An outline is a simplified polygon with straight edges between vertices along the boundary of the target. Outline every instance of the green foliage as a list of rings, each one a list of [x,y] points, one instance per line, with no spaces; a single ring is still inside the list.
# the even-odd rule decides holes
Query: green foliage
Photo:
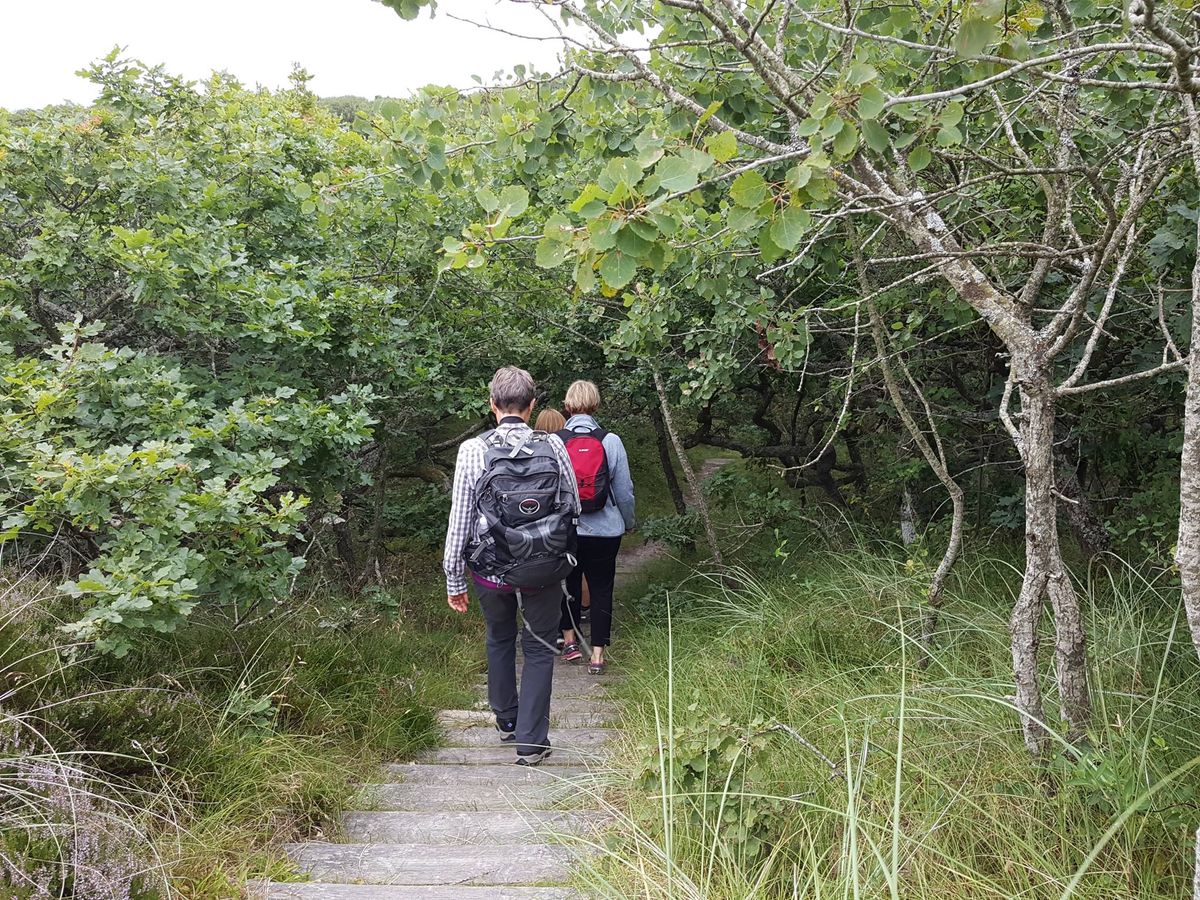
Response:
[[[375,469],[404,468],[420,458],[430,434],[442,420],[481,409],[480,383],[495,364],[483,340],[503,332],[460,300],[460,285],[442,285],[435,272],[441,229],[477,210],[473,198],[439,196],[422,169],[422,184],[397,182],[380,144],[344,127],[317,105],[299,72],[294,89],[276,94],[249,91],[218,75],[202,89],[114,54],[88,70],[101,95],[93,108],[56,107],[0,121],[0,345],[1,463],[11,475],[0,491],[0,540],[23,561],[56,563],[69,574],[62,587],[77,603],[71,633],[115,654],[128,652],[141,632],[174,630],[197,608],[239,616],[286,600],[324,523],[350,519],[366,503]],[[496,215],[512,219],[530,202],[524,185],[504,185],[494,194]],[[428,132],[429,117],[393,102],[373,121]],[[453,363],[458,379],[442,377]]]
[[[1132,143],[1171,102],[1134,75],[1159,58],[1152,52],[1099,50],[1128,39],[1121,8],[1086,5],[1069,10],[1070,27],[1034,4],[977,3],[952,8],[860,8],[851,15],[858,39],[849,51],[833,22],[845,10],[819,2],[802,17],[769,2],[705,6],[709,13],[641,0],[609,4],[578,0],[558,10],[574,27],[600,35],[643,35],[653,49],[640,67],[620,51],[567,50],[576,70],[538,83],[536,93],[505,87],[464,98],[426,91],[411,115],[428,129],[406,129],[391,153],[401,172],[431,179],[430,159],[414,150],[433,138],[461,151],[446,156],[444,178],[493,193],[520,183],[530,200],[519,216],[485,215],[448,232],[442,265],[496,283],[523,279],[532,255],[538,278],[570,283],[542,298],[529,327],[561,326],[552,341],[601,348],[611,366],[643,367],[652,359],[684,411],[716,421],[705,436],[749,455],[759,450],[840,506],[867,500],[872,512],[892,516],[898,501],[899,470],[916,458],[910,447],[897,452],[900,421],[879,395],[879,378],[866,343],[855,251],[890,261],[869,265],[875,301],[888,322],[893,349],[930,400],[954,472],[983,472],[971,487],[980,525],[1017,490],[1011,446],[995,415],[1005,376],[997,342],[976,309],[957,294],[929,247],[906,232],[863,180],[873,171],[898,198],[932,198],[910,207],[918,220],[933,211],[1000,295],[1015,294],[1036,268],[1029,247],[1047,235],[1048,199],[1036,173],[1054,168],[1062,120],[1053,106],[1025,102],[1071,75],[1077,54],[1086,54],[1091,80],[1079,87],[1069,137],[1080,166],[1059,187],[1070,194],[1093,198],[1118,194]],[[1113,319],[1090,368],[1097,381],[1157,365],[1166,339],[1184,347],[1189,325],[1184,303],[1195,234],[1194,173],[1179,155],[1165,158],[1161,187],[1137,217],[1147,240],[1134,246],[1122,287],[1133,307]],[[1137,517],[1119,506],[1157,476],[1143,462],[1164,452],[1158,437],[1177,434],[1175,375],[1127,386],[1110,396],[1063,397],[1060,418],[1065,464],[1085,471],[1084,492],[1104,499],[1096,515],[1123,526]],[[1054,309],[1078,281],[1078,269],[1051,264],[1036,309]],[[1106,233],[1104,200],[1071,206],[1084,244]],[[1079,362],[1087,328],[1079,327],[1057,360],[1057,379]],[[922,518],[940,517],[942,507],[923,491],[934,480],[924,472],[917,494]],[[1088,293],[1082,322],[1100,314],[1105,274]],[[832,471],[817,477],[816,455],[834,454]],[[1128,421],[1129,410],[1146,411],[1146,428]],[[411,18],[425,5],[412,1],[400,12]],[[1044,65],[1006,67],[1048,54]],[[1182,145],[1182,130],[1161,145]],[[841,431],[856,431],[852,451]],[[1172,521],[1162,509],[1150,521]]]
[[[12,475],[0,499],[12,511],[3,522],[9,541],[33,534],[59,536],[67,529],[95,551],[88,572],[63,584],[63,590],[79,602],[82,615],[69,630],[118,656],[128,650],[130,637],[140,629],[173,630],[201,597],[228,607],[251,608],[284,596],[304,561],[287,549],[302,523],[306,500],[290,491],[273,492],[289,460],[270,449],[271,437],[282,446],[270,423],[289,437],[299,437],[289,420],[300,410],[274,412],[289,396],[283,388],[218,411],[175,368],[152,356],[124,348],[118,352],[87,339],[100,329],[66,327],[62,342],[46,351],[44,359],[8,356],[9,374],[0,390],[0,407],[6,427],[0,441],[0,454]],[[302,425],[311,435],[325,436],[330,444],[352,445],[365,437],[366,418],[358,401],[312,411]],[[303,457],[304,439],[288,443]]]
[[[762,719],[737,724],[726,716],[711,721],[698,714],[699,699],[686,708],[687,720],[677,722],[665,748],[670,758],[664,761],[661,747],[652,747],[645,753],[637,785],[645,792],[665,786],[675,795],[685,798],[690,832],[721,842],[724,852],[753,866],[786,831],[789,812],[785,799],[762,794],[757,781],[768,768],[764,758],[768,756],[777,733]]]
[[[677,547],[693,544],[701,532],[702,525],[696,513],[682,515],[654,517],[647,517],[639,523],[639,532],[645,540],[665,543]]]
[[[638,33],[661,46],[641,60],[694,102],[669,99],[618,55],[571,50],[579,70],[525,85],[525,70],[487,91],[427,88],[408,98],[321,104],[295,71],[292,90],[250,91],[220,75],[200,87],[113,54],[89,70],[101,93],[91,108],[63,107],[0,117],[0,490],[4,557],[27,570],[57,573],[61,620],[97,683],[119,685],[118,696],[64,705],[53,719],[70,743],[125,754],[132,737],[186,775],[196,861],[183,876],[192,893],[227,897],[248,869],[242,845],[271,833],[298,836],[344,801],[357,766],[377,753],[400,755],[432,739],[431,707],[454,701],[438,674],[461,633],[414,604],[411,585],[378,587],[310,609],[292,595],[332,569],[358,584],[363,568],[431,571],[447,504],[443,487],[455,434],[483,414],[483,384],[500,362],[518,362],[534,372],[553,397],[574,377],[593,376],[641,427],[634,448],[639,493],[656,464],[646,422],[650,369],[660,372],[687,444],[717,447],[780,465],[728,467],[711,480],[724,536],[762,534],[744,558],[779,581],[736,597],[679,595],[660,584],[636,600],[643,634],[633,644],[647,671],[661,675],[674,636],[685,676],[701,688],[693,708],[665,736],[678,777],[659,770],[662,796],[678,798],[681,859],[668,859],[704,895],[898,895],[901,874],[923,895],[1052,896],[1113,816],[1134,811],[1120,844],[1105,848],[1105,871],[1126,873],[1116,887],[1098,877],[1086,887],[1099,898],[1179,888],[1179,863],[1156,859],[1180,823],[1162,810],[1195,802],[1192,792],[1170,790],[1148,805],[1138,788],[1168,776],[1194,751],[1188,669],[1142,634],[1170,634],[1159,592],[1139,593],[1136,616],[1119,589],[1093,595],[1105,703],[1093,753],[1062,761],[1060,797],[1033,783],[1003,699],[1006,675],[1003,602],[996,578],[973,575],[952,587],[946,650],[927,671],[915,671],[903,641],[929,576],[928,544],[918,542],[905,564],[879,548],[842,566],[820,564],[806,551],[846,519],[886,521],[890,530],[901,485],[935,536],[943,515],[863,349],[862,286],[851,266],[867,246],[887,261],[870,276],[896,282],[876,299],[892,351],[928,397],[952,470],[971,474],[974,522],[1019,527],[1021,495],[1016,461],[995,412],[1005,380],[1003,355],[973,307],[929,271],[873,189],[847,208],[848,184],[871,165],[956,235],[1006,293],[1019,289],[1046,234],[1047,198],[1019,169],[1059,172],[1071,192],[1085,245],[1107,227],[1100,197],[1126,177],[1130,134],[1160,133],[1146,123],[1177,98],[1165,91],[1117,91],[1112,83],[1149,78],[1139,55],[1097,55],[1070,123],[1081,165],[1061,168],[1052,151],[1061,125],[1031,78],[1067,76],[1067,58],[1023,68],[986,91],[1003,60],[1028,60],[1056,40],[1039,7],[976,3],[959,9],[861,7],[852,23],[883,39],[856,39],[851,48],[830,24],[846,12],[829,2],[768,22],[792,6],[752,0],[734,7],[765,18],[759,35],[805,87],[780,93],[710,19],[650,0],[578,0],[589,17],[614,35]],[[1168,549],[1177,394],[1169,376],[1143,381],[1114,400],[1063,400],[1058,439],[1115,534],[1159,557]],[[1182,165],[1168,168],[1137,226],[1147,239],[1130,258],[1125,289],[1142,310],[1157,310],[1157,286],[1185,279],[1194,253],[1195,182]],[[1186,347],[1187,315],[1177,291],[1163,290],[1161,315],[1117,316],[1093,365],[1097,379],[1157,364],[1164,339]],[[1073,5],[1077,41],[1125,40],[1117,9]],[[656,481],[645,536],[687,543],[693,516],[676,517]],[[1161,657],[1169,701],[1158,724],[1147,721],[1145,659]],[[1049,266],[1043,300],[1062,300],[1079,268]],[[841,773],[767,723],[786,723],[835,760]],[[1101,281],[1076,320],[1096,320],[1105,292]],[[433,5],[425,0],[386,4],[407,20]],[[401,642],[404,629],[425,624],[437,636]],[[1079,341],[1063,351],[1063,371],[1079,360]],[[148,779],[146,764],[125,759],[133,778]],[[872,228],[845,229],[851,210]],[[132,688],[170,700],[131,701]],[[836,519],[811,498],[841,506]]]

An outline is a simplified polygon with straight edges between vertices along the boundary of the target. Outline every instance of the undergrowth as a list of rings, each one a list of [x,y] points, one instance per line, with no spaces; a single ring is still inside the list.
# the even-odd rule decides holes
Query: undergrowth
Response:
[[[239,896],[249,877],[290,878],[279,845],[321,835],[383,759],[400,759],[437,740],[435,709],[462,704],[469,679],[457,648],[470,624],[448,614],[432,585],[325,600],[240,629],[217,617],[195,621],[177,635],[160,635],[123,659],[93,656],[62,643],[58,599],[43,586],[15,580],[2,589],[4,614],[0,621],[0,726],[0,894],[6,897],[72,896],[84,900],[132,897],[226,898]]]
[[[921,667],[920,603],[926,579],[902,554],[859,543],[846,550],[778,554],[763,546],[737,592],[700,575],[667,589],[661,579],[629,605],[641,613],[623,655],[627,707],[624,785],[607,800],[623,823],[584,880],[604,895],[685,898],[895,897],[1030,898],[1161,898],[1185,896],[1190,885],[1193,835],[1200,816],[1200,741],[1193,726],[1200,714],[1200,676],[1171,586],[1110,559],[1081,587],[1089,608],[1095,724],[1088,746],[1074,751],[1060,740],[1053,758],[1038,766],[1025,753],[1013,704],[1006,624],[1016,572],[1003,559],[964,560],[950,589],[930,663]],[[1052,672],[1043,681],[1050,711],[1055,699]]]

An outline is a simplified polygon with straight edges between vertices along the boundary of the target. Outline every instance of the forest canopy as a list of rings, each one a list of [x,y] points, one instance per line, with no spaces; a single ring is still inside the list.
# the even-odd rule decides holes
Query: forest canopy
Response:
[[[122,654],[142,629],[174,630],[197,605],[250,617],[284,600],[312,562],[359,582],[385,551],[389,484],[444,481],[452,439],[481,412],[479,387],[501,351],[558,384],[578,370],[602,369],[617,394],[675,420],[674,442],[734,450],[866,522],[924,521],[943,564],[932,568],[927,640],[932,640],[942,584],[965,533],[1025,533],[1027,569],[1013,619],[1015,672],[1027,723],[1044,721],[1035,675],[1039,611],[1053,607],[1062,713],[1076,736],[1088,727],[1085,633],[1058,534],[1061,522],[1084,557],[1117,548],[1166,565],[1179,519],[1178,470],[1197,220],[1190,57],[1170,39],[1186,26],[1169,15],[1092,6],[864,9],[850,20],[793,4],[678,3],[551,3],[568,27],[562,73],[517,72],[510,84],[464,92],[438,88],[328,111],[298,69],[292,91],[250,91],[223,75],[197,86],[114,54],[89,70],[102,92],[94,106],[8,114],[3,125],[3,232],[5,539],[22,564],[57,568],[78,610],[72,633]],[[1030,750],[1043,746],[1039,725],[1027,727]]]

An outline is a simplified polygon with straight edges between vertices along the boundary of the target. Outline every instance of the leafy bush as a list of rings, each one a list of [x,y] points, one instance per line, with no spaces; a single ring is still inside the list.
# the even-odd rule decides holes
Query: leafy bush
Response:
[[[657,541],[678,547],[694,544],[700,533],[701,525],[698,515],[694,513],[688,513],[684,515],[650,517],[641,522],[638,527],[644,539],[649,542]]]
[[[4,522],[3,539],[24,539],[26,554],[36,553],[37,534],[70,544],[89,565],[86,572],[64,583],[61,589],[78,602],[79,616],[69,627],[70,632],[120,656],[129,650],[132,637],[140,630],[172,631],[200,600],[245,611],[284,597],[305,561],[289,548],[301,528],[306,499],[280,486],[288,460],[271,448],[295,436],[289,417],[304,410],[283,387],[218,410],[173,366],[144,353],[113,349],[91,341],[102,325],[64,328],[63,340],[41,359],[0,355],[12,368],[0,389],[0,458],[13,475],[0,493],[0,503],[15,509]],[[367,424],[362,394],[322,411],[307,410],[310,431],[323,414],[320,430],[327,444],[349,447],[365,439]]]
[[[747,471],[739,466],[726,466],[711,475],[705,485],[706,492],[722,509],[748,523],[754,523],[756,527],[774,528],[786,524],[794,524],[800,509],[796,501],[776,483],[772,484],[759,473]]]
[[[676,727],[665,747],[657,746],[648,749],[636,782],[644,791],[670,795],[677,804],[681,801],[691,827],[686,833],[706,842],[719,842],[723,853],[753,866],[786,832],[790,813],[786,799],[763,793],[760,781],[767,768],[764,758],[769,754],[777,732],[762,718],[738,724],[727,716],[708,721],[698,713],[699,699],[686,709],[687,723]]]
[[[293,91],[250,91],[220,75],[203,88],[113,54],[88,70],[101,95],[92,108],[57,107],[0,117],[0,299],[0,463],[10,475],[0,492],[0,534],[8,560],[65,571],[63,590],[76,601],[69,632],[106,652],[127,653],[140,634],[175,630],[200,603],[230,611],[263,610],[288,595],[313,545],[313,531],[330,512],[342,512],[370,480],[363,464],[380,417],[400,403],[410,410],[459,409],[457,390],[427,390],[446,359],[432,320],[410,321],[404,310],[409,291],[424,298],[438,238],[420,230],[434,215],[428,205],[403,191],[387,193],[375,174],[380,162],[372,145],[320,109],[299,78]]]

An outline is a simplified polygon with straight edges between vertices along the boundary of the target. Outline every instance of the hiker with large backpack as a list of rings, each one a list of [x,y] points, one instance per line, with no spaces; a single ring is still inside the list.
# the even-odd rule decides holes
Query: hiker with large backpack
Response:
[[[635,499],[626,451],[619,436],[601,428],[594,417],[600,406],[600,392],[594,383],[580,380],[573,383],[567,393],[564,406],[569,418],[561,435],[572,464],[578,486],[582,512],[578,533],[578,565],[567,580],[567,595],[563,603],[561,627],[564,639],[562,659],[567,662],[579,662],[583,657],[580,646],[583,636],[580,630],[582,583],[586,576],[591,602],[591,643],[588,670],[591,674],[602,675],[606,668],[605,650],[611,641],[612,616],[616,561],[622,537],[634,528]]]
[[[528,424],[535,400],[535,384],[528,372],[512,366],[498,369],[490,384],[490,407],[498,422],[495,429],[459,445],[443,563],[449,607],[462,614],[470,607],[465,569],[469,569],[485,619],[489,700],[502,741],[515,743],[518,765],[536,765],[550,755],[549,713],[564,581],[576,566],[576,532],[581,509],[572,465],[560,436],[534,431]],[[522,620],[524,665],[519,694],[516,677],[516,644],[519,616]]]

